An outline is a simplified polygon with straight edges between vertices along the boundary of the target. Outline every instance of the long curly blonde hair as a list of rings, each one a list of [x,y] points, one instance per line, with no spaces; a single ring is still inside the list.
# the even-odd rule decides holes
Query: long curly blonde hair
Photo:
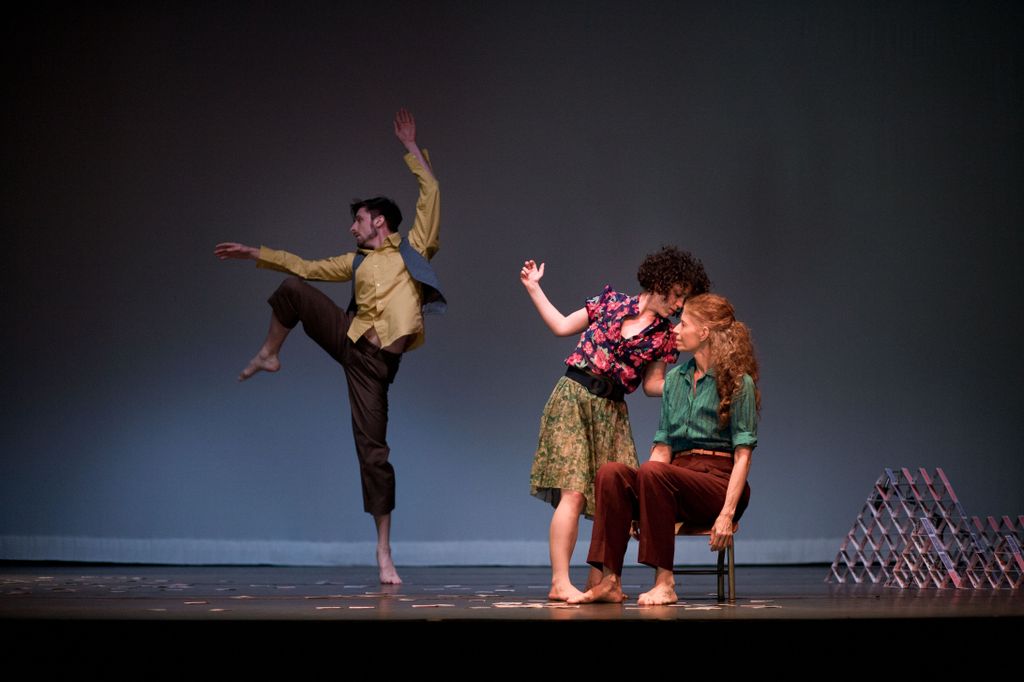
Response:
[[[758,386],[759,369],[752,342],[749,328],[735,318],[734,308],[727,299],[718,295],[707,293],[686,299],[684,311],[709,330],[708,344],[711,365],[715,370],[719,404],[718,410],[719,428],[724,429],[729,423],[733,397],[743,388],[743,374],[749,374],[755,385],[756,409],[760,412],[761,398]]]

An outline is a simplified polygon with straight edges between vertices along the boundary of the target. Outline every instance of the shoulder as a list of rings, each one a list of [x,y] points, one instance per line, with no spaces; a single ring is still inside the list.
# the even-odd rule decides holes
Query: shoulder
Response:
[[[674,386],[683,380],[690,367],[692,360],[684,364],[678,364],[673,367],[666,373],[665,382],[666,389],[670,386]]]
[[[631,309],[634,307],[634,297],[624,293],[617,291],[610,285],[606,285],[598,297],[605,306],[611,311],[617,311]]]
[[[610,285],[606,285],[599,294],[587,299],[586,303],[588,308],[592,309],[605,306],[609,301],[613,301],[616,293]]]
[[[737,391],[740,395],[751,398],[755,395],[756,387],[753,378],[748,374],[743,374],[740,379]]]

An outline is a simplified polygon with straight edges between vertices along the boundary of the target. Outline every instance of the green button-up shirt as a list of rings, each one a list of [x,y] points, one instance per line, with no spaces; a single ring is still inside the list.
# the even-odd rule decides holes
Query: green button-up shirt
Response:
[[[719,403],[715,374],[713,369],[698,380],[694,392],[693,381],[696,365],[692,358],[687,364],[674,367],[666,376],[663,392],[660,423],[653,442],[668,444],[673,452],[695,449],[734,452],[736,447],[744,446],[753,449],[757,443],[757,414],[754,382],[749,375],[744,375],[742,387],[739,394],[734,397],[730,413],[730,422],[725,429],[719,429],[717,412]]]

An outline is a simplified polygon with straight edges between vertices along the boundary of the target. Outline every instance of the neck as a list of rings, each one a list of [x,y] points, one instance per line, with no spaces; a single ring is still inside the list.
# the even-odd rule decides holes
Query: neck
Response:
[[[369,240],[360,245],[360,248],[371,250],[375,250],[380,247],[389,235],[391,233],[383,232],[378,232]]]
[[[638,297],[638,312],[637,317],[648,317],[653,318],[656,313],[648,309],[648,306],[650,302],[651,296],[650,292],[643,291]]]
[[[711,363],[710,352],[707,345],[703,345],[695,351],[693,356],[696,363],[698,373],[702,375],[706,374]]]

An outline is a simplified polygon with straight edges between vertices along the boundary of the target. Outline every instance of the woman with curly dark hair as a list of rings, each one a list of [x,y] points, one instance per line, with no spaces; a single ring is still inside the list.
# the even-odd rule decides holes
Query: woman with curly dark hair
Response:
[[[531,493],[555,507],[550,529],[550,550],[552,569],[551,600],[567,600],[583,594],[570,583],[569,562],[577,539],[579,514],[594,515],[594,474],[606,462],[620,462],[635,469],[638,464],[624,396],[642,385],[647,395],[661,396],[666,364],[676,360],[669,317],[678,311],[688,296],[706,291],[710,284],[700,261],[687,252],[671,247],[666,247],[646,257],[637,272],[642,291],[637,297],[619,293],[609,286],[575,312],[565,316],[552,305],[540,287],[545,265],[526,260],[519,276],[544,322],[558,337],[582,333],[575,351],[566,359],[567,371],[555,386],[542,415],[539,441],[531,472]],[[600,578],[595,570],[587,586]]]
[[[731,545],[734,528],[749,502],[750,490],[746,480],[756,442],[760,394],[757,385],[759,372],[748,327],[735,319],[733,307],[724,297],[705,293],[687,300],[678,325],[674,328],[676,349],[694,354],[690,361],[669,371],[664,381],[661,418],[649,460],[637,469],[615,462],[603,466],[596,476],[596,511],[588,563],[602,571],[602,579],[583,595],[570,599],[575,603],[598,601],[622,602],[621,579],[623,559],[633,520],[639,513],[639,561],[656,569],[655,586],[638,599],[643,606],[677,602],[673,575],[675,523],[711,528],[710,547],[714,552]]]

